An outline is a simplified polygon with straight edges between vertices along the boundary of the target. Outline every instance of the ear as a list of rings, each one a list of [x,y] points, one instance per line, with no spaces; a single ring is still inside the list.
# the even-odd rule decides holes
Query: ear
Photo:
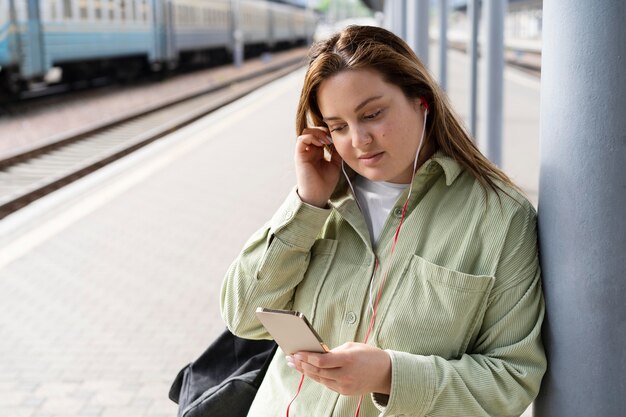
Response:
[[[429,111],[428,103],[427,100],[423,97],[418,97],[413,100],[413,107],[416,112],[423,113],[425,109]]]
[[[428,111],[429,110],[429,106],[428,102],[425,97],[420,97],[420,103],[422,108]]]

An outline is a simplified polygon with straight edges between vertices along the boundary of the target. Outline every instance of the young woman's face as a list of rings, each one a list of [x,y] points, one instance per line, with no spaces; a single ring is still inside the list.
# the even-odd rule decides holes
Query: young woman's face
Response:
[[[406,184],[411,181],[415,156],[419,143],[424,120],[423,110],[418,100],[411,100],[406,97],[400,88],[393,84],[387,83],[378,72],[371,70],[348,70],[337,73],[321,83],[318,92],[317,99],[322,116],[330,131],[336,150],[346,163],[359,174],[371,180]]]

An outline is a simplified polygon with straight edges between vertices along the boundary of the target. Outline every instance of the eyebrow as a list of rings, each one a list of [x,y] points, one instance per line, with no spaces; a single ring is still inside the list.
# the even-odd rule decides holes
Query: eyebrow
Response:
[[[365,106],[370,102],[379,99],[383,97],[382,95],[377,95],[379,96],[373,96],[366,99],[356,106],[354,110],[355,113],[362,109]],[[332,117],[326,117],[322,119],[323,121],[338,120],[341,118],[334,116],[330,116]]]

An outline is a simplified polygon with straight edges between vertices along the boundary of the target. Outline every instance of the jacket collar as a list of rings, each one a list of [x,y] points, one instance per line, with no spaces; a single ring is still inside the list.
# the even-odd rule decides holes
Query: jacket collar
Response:
[[[446,178],[446,185],[450,187],[462,172],[463,169],[455,160],[445,154],[441,151],[437,151],[431,158],[426,161],[418,170],[413,181],[415,187],[417,182],[421,181],[420,178],[423,174],[430,174],[434,173],[439,169],[443,170]],[[341,205],[350,200],[354,199],[345,177],[342,173],[338,182],[330,198],[330,202],[331,206],[336,207]],[[346,165],[346,173],[352,182],[357,176],[356,172]]]
[[[371,246],[368,229],[355,197],[352,192],[345,177],[342,173],[339,181],[329,200],[330,205],[339,212],[342,217],[348,221],[361,237],[365,241]],[[445,176],[447,186],[450,186],[458,177],[462,173],[463,169],[455,160],[438,150],[433,156],[424,163],[418,170],[413,181],[414,190],[424,183],[426,178],[443,173]],[[346,173],[352,182],[357,175],[350,167],[346,166]],[[418,195],[412,196],[411,199],[413,204]],[[407,198],[404,193],[402,198]]]
[[[446,177],[446,185],[449,186],[455,181],[462,172],[463,168],[453,159],[445,154],[441,151],[437,151],[424,165],[429,166],[433,164],[439,165],[443,170]]]

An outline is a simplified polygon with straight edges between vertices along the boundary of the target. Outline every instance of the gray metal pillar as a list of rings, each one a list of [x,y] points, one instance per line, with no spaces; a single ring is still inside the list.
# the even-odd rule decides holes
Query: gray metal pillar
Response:
[[[232,4],[233,38],[233,60],[235,67],[241,67],[243,63],[244,57],[244,35],[240,19],[241,13],[240,0],[232,0],[231,4]]]
[[[539,223],[541,258],[548,319],[543,330],[549,365],[534,412],[535,417],[616,417],[626,415],[626,93],[626,72],[623,65],[626,52],[626,4],[621,0],[605,0],[600,4],[586,1],[552,0],[543,3],[543,35],[541,101],[541,164],[539,206]]]
[[[405,21],[406,9],[406,0],[394,0],[389,3],[393,3],[393,23],[392,21],[393,28],[393,32],[400,37],[406,40],[406,25]]]
[[[397,3],[398,11],[397,15],[398,17],[397,24],[398,28],[396,33],[405,40],[407,39],[406,20],[406,16],[407,0],[396,0],[395,3]]]
[[[384,18],[384,28],[388,30],[393,31],[393,14],[394,10],[393,1],[387,0],[384,4],[383,8]]]
[[[425,66],[428,66],[429,28],[429,0],[413,0],[407,2],[406,13],[407,37],[407,42],[415,52]],[[392,0],[387,0],[385,6]]]
[[[477,133],[476,129],[477,109],[477,101],[478,59],[478,44],[479,12],[479,4],[478,0],[468,0],[468,17],[470,25],[470,38],[468,42],[469,68],[469,100],[468,107],[469,111],[468,116],[468,121],[470,132],[474,138]]]
[[[485,13],[486,33],[486,41],[485,56],[486,68],[483,86],[485,99],[481,119],[481,129],[485,132],[481,139],[484,139],[486,155],[494,165],[501,166],[502,144],[503,94],[504,48],[504,23],[507,0],[485,0],[483,4],[483,13]]]
[[[444,91],[447,90],[447,54],[448,44],[447,40],[448,20],[448,0],[439,0],[440,4],[440,32],[439,36],[440,40],[439,45],[439,84]]]

